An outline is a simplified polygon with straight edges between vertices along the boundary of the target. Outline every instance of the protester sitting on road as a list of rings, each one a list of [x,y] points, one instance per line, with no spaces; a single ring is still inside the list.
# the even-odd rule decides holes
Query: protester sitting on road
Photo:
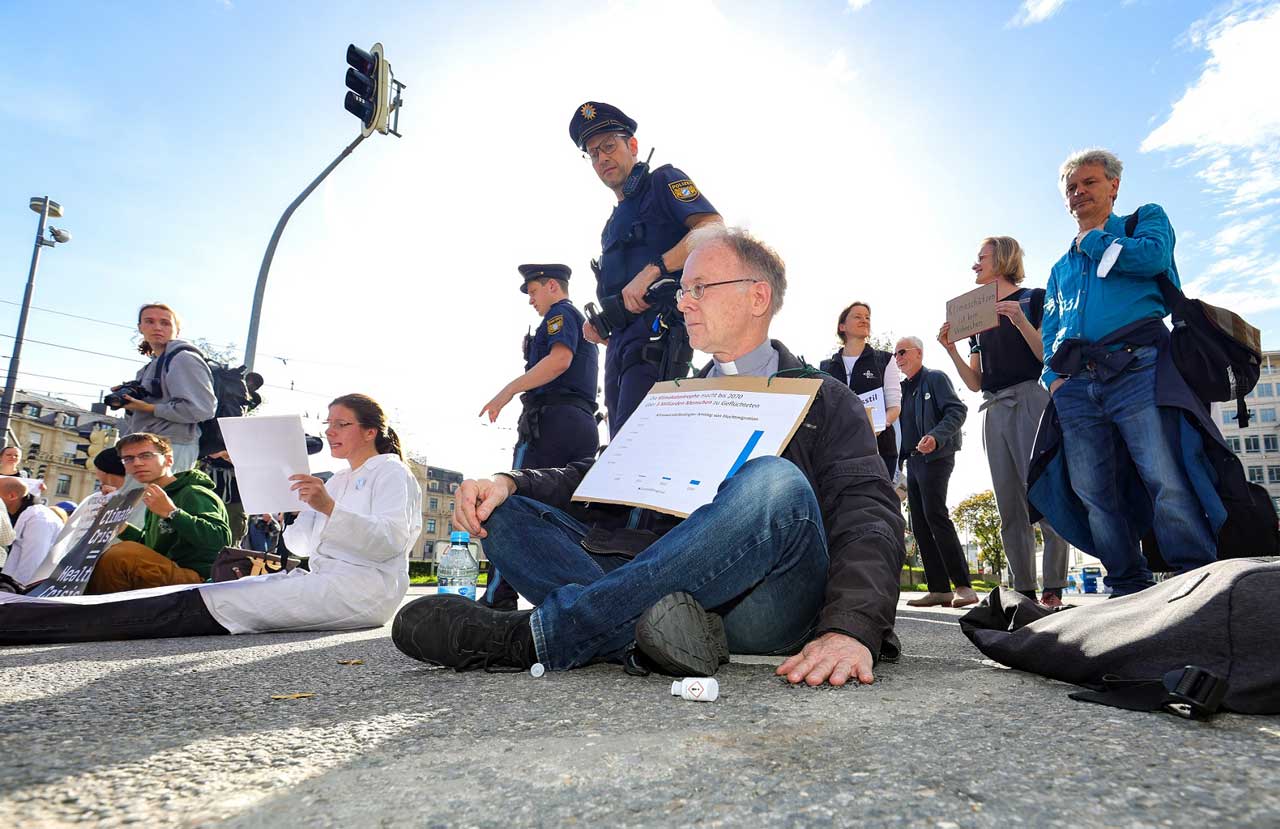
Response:
[[[1036,601],[1035,535],[1028,511],[1026,480],[1036,431],[1050,396],[1038,382],[1042,368],[1042,344],[1039,328],[1043,315],[1045,290],[1020,288],[1025,276],[1022,247],[1010,236],[984,238],[973,268],[977,285],[996,284],[998,327],[969,338],[969,358],[963,361],[950,337],[950,322],[944,323],[937,336],[969,390],[983,392],[983,441],[1000,518],[1001,539],[1017,591]],[[1042,604],[1053,607],[1061,606],[1068,566],[1068,544],[1044,519],[1038,522],[1044,539]]]
[[[175,473],[171,446],[164,437],[148,433],[136,433],[123,437],[116,446],[121,461],[132,478],[143,486],[142,502],[146,510],[143,528],[127,525],[120,534],[121,541],[107,549],[98,560],[86,591],[92,595],[168,585],[201,583],[209,577],[211,566],[219,551],[232,542],[225,506],[211,489],[212,482],[205,473],[192,469]]]
[[[378,403],[363,394],[348,394],[330,404],[326,432],[332,456],[347,461],[349,468],[334,474],[327,483],[311,475],[295,475],[289,480],[305,506],[284,535],[292,552],[309,556],[310,571],[297,569],[159,594],[122,594],[112,601],[91,605],[30,602],[0,603],[0,645],[306,630],[341,630],[381,626],[391,618],[408,588],[408,555],[421,531],[421,492],[413,475],[401,459],[399,440]]]
[[[781,456],[751,459],[721,485],[713,501],[679,522],[621,506],[570,504],[570,497],[595,459],[583,459],[561,469],[517,470],[486,480],[466,480],[455,495],[454,527],[484,539],[486,554],[537,609],[502,613],[456,595],[419,598],[401,610],[392,628],[393,642],[410,657],[457,668],[527,668],[538,661],[549,670],[567,670],[602,658],[620,660],[636,640],[643,665],[686,677],[713,674],[730,653],[794,654],[776,670],[792,683],[871,683],[876,658],[896,658],[900,650],[893,628],[904,549],[902,520],[867,418],[847,385],[809,367],[769,335],[770,322],[781,306],[786,285],[784,264],[775,252],[740,230],[699,231],[676,297],[694,347],[714,356],[701,377],[807,375],[823,381],[804,422]]]
[[[961,428],[967,416],[967,406],[958,398],[947,374],[922,366],[923,343],[917,336],[900,338],[895,349],[895,358],[903,376],[902,387],[903,411],[900,420],[908,486],[908,503],[912,530],[919,547],[929,589],[927,595],[907,601],[913,607],[945,606],[962,607],[977,603],[979,599],[971,586],[968,566],[946,503],[948,486],[962,438]]]
[[[891,480],[895,477],[898,469],[898,436],[895,424],[901,413],[901,377],[891,354],[868,345],[871,329],[871,312],[868,303],[857,301],[845,308],[838,319],[837,336],[842,344],[842,349],[820,365],[821,370],[847,383],[854,392],[860,395],[880,389],[885,413],[885,427],[877,436],[877,446]]]
[[[37,503],[23,478],[5,477],[0,479],[0,498],[3,502],[15,536],[0,574],[0,578],[21,592],[36,582],[48,577],[55,563],[49,558],[54,541],[64,523],[49,507]]]

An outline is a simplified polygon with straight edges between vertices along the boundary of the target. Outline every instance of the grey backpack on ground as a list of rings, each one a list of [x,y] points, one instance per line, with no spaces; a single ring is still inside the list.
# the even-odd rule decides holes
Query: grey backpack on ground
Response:
[[[1089,606],[1063,608],[1056,613],[1015,593],[998,590],[961,620],[962,630],[979,650],[1000,664],[1092,689],[1074,694],[1073,698],[1137,710],[1168,710],[1187,716],[1206,716],[1220,705],[1233,712],[1257,714],[1280,713],[1280,618],[1274,605],[1280,593],[1280,558],[1239,558],[1220,561],[1162,582],[1139,593]]]

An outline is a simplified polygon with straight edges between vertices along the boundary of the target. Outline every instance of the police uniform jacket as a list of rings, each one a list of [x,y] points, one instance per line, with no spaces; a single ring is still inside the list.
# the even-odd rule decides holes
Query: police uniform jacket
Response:
[[[830,561],[824,606],[819,616],[815,635],[835,630],[859,640],[876,657],[897,658],[900,648],[894,629],[900,572],[905,558],[904,527],[897,498],[888,481],[869,421],[848,386],[806,365],[775,339],[780,372],[809,373],[823,379],[816,398],[782,456],[799,467],[813,489],[822,512]],[[561,469],[521,470],[504,473],[516,481],[516,493],[568,511],[591,528],[582,544],[592,553],[636,555],[679,521],[673,517],[652,533],[626,529],[631,508],[603,505],[584,506],[569,499],[595,460],[583,460]],[[712,366],[708,363],[699,376],[706,376]]]

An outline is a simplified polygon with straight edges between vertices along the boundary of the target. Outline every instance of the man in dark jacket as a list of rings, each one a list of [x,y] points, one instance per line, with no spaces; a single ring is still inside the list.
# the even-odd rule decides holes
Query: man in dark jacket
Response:
[[[902,375],[902,444],[908,475],[908,502],[913,533],[920,550],[929,589],[927,595],[907,602],[916,607],[941,606],[963,607],[979,602],[971,586],[968,566],[946,504],[948,486],[962,438],[961,428],[967,416],[967,406],[958,398],[947,374],[922,366],[922,340],[910,335],[899,340],[895,349],[895,358]]]
[[[411,657],[458,668],[543,666],[555,671],[626,656],[633,639],[647,664],[669,673],[697,676],[713,673],[730,652],[793,654],[776,671],[792,683],[871,683],[875,658],[896,658],[900,650],[893,631],[899,574],[904,557],[903,523],[869,424],[848,386],[805,365],[767,333],[785,292],[785,266],[772,250],[740,231],[703,231],[683,273],[678,301],[694,347],[714,357],[701,376],[811,376],[823,381],[814,401],[782,456],[752,459],[721,484],[713,501],[683,520],[652,521],[615,506],[570,504],[570,498],[593,461],[585,460],[561,469],[512,471],[484,481],[466,480],[457,491],[454,525],[485,539],[486,551],[521,593],[539,606],[533,612],[500,613],[448,596],[424,597],[401,609],[393,628],[393,641]]]

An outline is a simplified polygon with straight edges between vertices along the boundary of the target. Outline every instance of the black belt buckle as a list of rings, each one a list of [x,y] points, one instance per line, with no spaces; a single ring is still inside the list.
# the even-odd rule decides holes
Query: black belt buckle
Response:
[[[1164,706],[1173,713],[1188,719],[1198,719],[1207,717],[1217,711],[1228,689],[1228,681],[1198,666],[1187,666],[1182,669],[1176,669],[1165,674],[1163,678],[1163,683],[1168,695]]]

